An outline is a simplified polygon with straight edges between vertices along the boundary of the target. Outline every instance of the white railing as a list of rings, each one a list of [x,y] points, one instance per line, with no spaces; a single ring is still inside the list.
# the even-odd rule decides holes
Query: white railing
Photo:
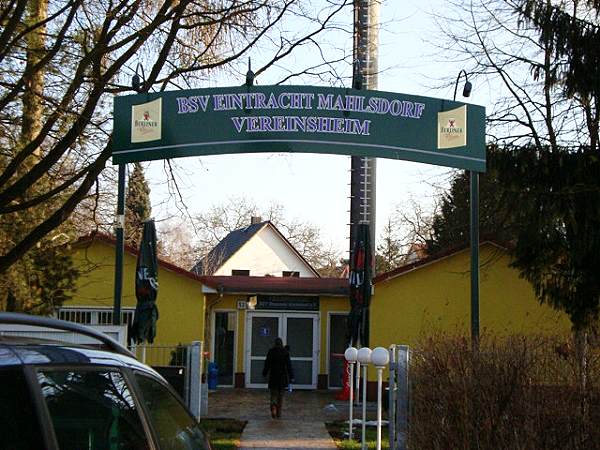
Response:
[[[131,344],[130,349],[136,356],[139,361],[151,366],[186,366],[187,360],[187,354],[190,344],[159,344]]]

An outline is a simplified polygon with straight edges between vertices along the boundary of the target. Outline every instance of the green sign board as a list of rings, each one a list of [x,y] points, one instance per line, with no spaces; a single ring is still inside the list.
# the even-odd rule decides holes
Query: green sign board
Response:
[[[356,155],[413,161],[485,172],[485,109],[480,106],[440,99],[386,92],[307,86],[243,86],[239,87],[200,89],[123,96],[115,98],[113,145],[113,162],[117,164],[129,162],[202,155],[267,152],[293,152]]]

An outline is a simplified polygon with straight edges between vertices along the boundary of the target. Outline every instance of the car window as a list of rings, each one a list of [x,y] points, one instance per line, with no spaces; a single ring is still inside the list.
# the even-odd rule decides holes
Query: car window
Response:
[[[198,427],[196,422],[168,389],[157,381],[136,373],[136,378],[149,414],[158,439],[160,448],[166,450],[202,450],[210,448],[203,433]]]
[[[52,421],[60,450],[105,450],[109,449],[130,450],[140,450],[149,448],[141,421],[130,391],[122,374],[116,371],[98,371],[56,370],[39,370],[38,378]]]
[[[34,405],[22,369],[6,369],[0,370],[0,448],[4,449],[19,450],[39,449],[44,448],[41,430],[37,418]]]

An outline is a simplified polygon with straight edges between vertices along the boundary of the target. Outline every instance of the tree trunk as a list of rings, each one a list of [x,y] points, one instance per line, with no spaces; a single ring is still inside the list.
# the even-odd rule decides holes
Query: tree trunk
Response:
[[[24,75],[25,83],[25,90],[22,98],[23,106],[23,116],[21,132],[21,140],[23,144],[30,143],[39,132],[42,126],[43,108],[43,104],[42,100],[44,85],[44,71],[35,67],[44,56],[45,48],[45,41],[46,25],[38,26],[31,32],[26,34],[27,50],[27,57],[26,67]],[[33,26],[47,19],[48,5],[48,0],[30,0],[27,6],[27,26]]]
[[[589,430],[589,403],[588,380],[589,371],[588,362],[588,333],[587,329],[575,329],[575,343],[578,383],[580,402],[581,432],[581,448],[586,448],[589,437],[588,428]]]

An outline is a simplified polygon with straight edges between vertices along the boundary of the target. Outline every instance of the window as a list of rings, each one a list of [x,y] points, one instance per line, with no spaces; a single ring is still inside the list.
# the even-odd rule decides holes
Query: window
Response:
[[[150,419],[157,436],[160,449],[179,450],[203,450],[209,448],[205,437],[198,427],[196,422],[167,388],[160,383],[146,376],[136,374],[136,379],[143,396],[145,405],[150,415]]]
[[[22,369],[16,369],[0,370],[0,448],[17,450],[40,449],[45,447],[41,435],[41,429],[37,420],[35,409]]]
[[[283,277],[292,277],[299,278],[300,276],[300,275],[299,271],[283,271],[282,274]]]
[[[250,274],[250,270],[245,270],[233,269],[231,272],[232,276],[249,276]]]
[[[95,450],[117,449],[124,450],[139,450],[149,448],[148,443],[130,391],[121,373],[113,371],[43,370],[38,373],[38,378],[52,421],[56,437],[61,450],[78,450],[82,449]]]

